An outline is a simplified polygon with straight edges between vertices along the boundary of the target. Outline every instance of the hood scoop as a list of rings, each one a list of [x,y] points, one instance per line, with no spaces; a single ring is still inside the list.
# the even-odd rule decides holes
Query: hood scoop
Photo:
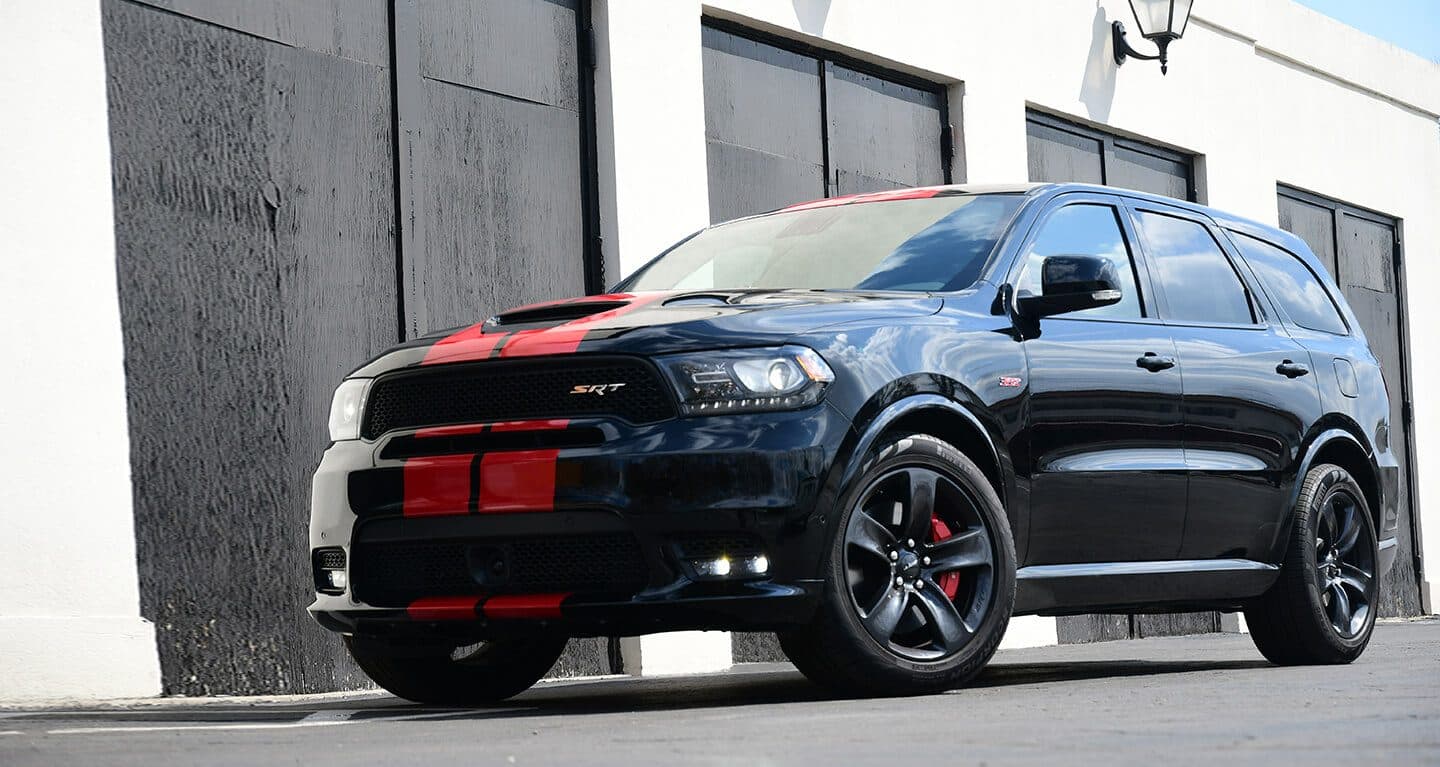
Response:
[[[723,306],[731,304],[730,296],[714,294],[691,294],[664,301],[664,307],[700,307]]]
[[[577,302],[553,304],[515,310],[493,316],[486,322],[493,327],[511,327],[519,325],[553,325],[625,307],[627,302],[620,301],[579,301]]]

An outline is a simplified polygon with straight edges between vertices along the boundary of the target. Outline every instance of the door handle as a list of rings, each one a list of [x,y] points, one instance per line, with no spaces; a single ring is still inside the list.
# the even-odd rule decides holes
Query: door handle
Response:
[[[1152,352],[1148,352],[1136,360],[1137,367],[1143,368],[1151,372],[1159,372],[1174,367],[1176,363],[1174,358],[1170,356],[1160,356]]]
[[[1289,378],[1295,378],[1307,375],[1310,371],[1308,367],[1302,364],[1293,362],[1292,360],[1286,359],[1276,367],[1276,372]]]

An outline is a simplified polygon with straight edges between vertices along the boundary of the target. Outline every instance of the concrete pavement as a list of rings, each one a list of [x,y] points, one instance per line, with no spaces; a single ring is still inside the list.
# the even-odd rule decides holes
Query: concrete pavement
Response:
[[[1381,623],[1367,653],[1352,666],[1280,668],[1267,665],[1244,635],[1214,635],[1003,651],[973,687],[933,697],[879,700],[830,700],[783,663],[746,666],[727,674],[673,678],[588,680],[545,683],[505,705],[467,711],[416,706],[376,693],[269,701],[165,701],[114,707],[0,711],[0,765],[63,764],[161,765],[174,763],[347,765],[408,763],[445,764],[809,764],[1138,764],[1173,763],[1278,764],[1440,764],[1440,620]]]

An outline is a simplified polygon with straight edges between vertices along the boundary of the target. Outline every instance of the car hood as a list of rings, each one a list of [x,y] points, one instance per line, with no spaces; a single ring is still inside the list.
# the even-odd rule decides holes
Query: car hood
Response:
[[[677,351],[779,344],[796,335],[843,323],[923,316],[937,313],[944,302],[937,296],[911,292],[789,290],[710,290],[620,293],[573,298],[523,306],[503,312],[476,325],[432,334],[397,347],[358,369],[353,375],[371,375],[413,365],[576,353],[621,353],[651,355]]]

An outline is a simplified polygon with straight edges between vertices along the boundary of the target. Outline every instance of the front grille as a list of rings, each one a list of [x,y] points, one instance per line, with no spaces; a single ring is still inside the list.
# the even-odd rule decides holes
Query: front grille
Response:
[[[454,424],[560,417],[614,416],[639,425],[674,417],[673,401],[654,368],[644,361],[622,358],[573,358],[569,359],[493,361],[446,365],[407,371],[378,379],[370,391],[361,436],[372,441],[390,430]],[[571,394],[576,385],[623,384],[602,394]]]
[[[764,548],[759,539],[754,536],[742,533],[716,532],[681,533],[671,537],[681,556],[692,559],[712,559],[724,556],[734,558],[760,555],[764,553]]]
[[[481,594],[548,593],[559,592],[632,594],[645,586],[647,570],[636,539],[629,533],[606,533],[594,535],[367,543],[358,544],[352,549],[351,576],[357,598],[373,606],[402,607],[421,597]],[[504,563],[498,571],[494,566],[497,560]]]

